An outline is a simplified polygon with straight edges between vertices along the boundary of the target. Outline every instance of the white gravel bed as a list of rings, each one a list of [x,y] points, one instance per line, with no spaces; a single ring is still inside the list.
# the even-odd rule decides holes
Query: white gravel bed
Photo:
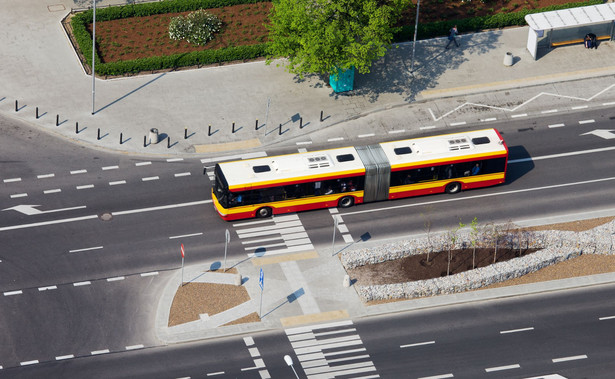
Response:
[[[537,231],[517,233],[503,233],[498,236],[498,246],[517,247],[522,246],[541,250],[529,255],[512,259],[508,261],[445,277],[394,284],[357,286],[357,290],[363,301],[394,299],[406,299],[462,292],[519,277],[556,263],[584,254],[614,254],[613,241],[615,230],[615,220],[585,232],[553,231]],[[413,240],[403,240],[378,246],[344,251],[339,258],[346,269],[398,259],[411,255],[424,254],[430,251],[445,251],[453,239],[446,233]],[[470,231],[464,230],[456,233],[455,244],[450,248],[459,249],[470,247],[473,237]],[[493,233],[474,238],[475,245],[486,246],[494,246]]]

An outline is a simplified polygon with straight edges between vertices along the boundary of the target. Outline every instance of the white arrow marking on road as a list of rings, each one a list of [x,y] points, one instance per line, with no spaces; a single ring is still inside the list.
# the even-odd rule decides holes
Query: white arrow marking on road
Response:
[[[33,215],[40,214],[51,213],[70,210],[81,209],[86,208],[86,206],[81,206],[65,208],[43,211],[35,208],[41,205],[19,205],[1,210],[3,211],[14,210],[21,213],[28,215]]]
[[[613,139],[615,138],[615,134],[611,133],[615,130],[599,129],[597,129],[587,133],[581,134],[581,136],[588,135],[594,135],[601,138],[606,139]]]

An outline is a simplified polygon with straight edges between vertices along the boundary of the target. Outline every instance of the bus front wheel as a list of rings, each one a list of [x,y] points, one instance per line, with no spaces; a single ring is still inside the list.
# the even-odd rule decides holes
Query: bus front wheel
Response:
[[[338,206],[342,208],[348,208],[354,205],[354,198],[351,196],[345,196],[340,199],[338,203]]]
[[[445,188],[446,193],[450,194],[454,194],[460,192],[461,190],[461,184],[457,182],[454,182],[447,184]]]
[[[272,211],[271,208],[267,207],[264,207],[257,210],[256,215],[257,218],[267,218],[271,216],[272,215]]]

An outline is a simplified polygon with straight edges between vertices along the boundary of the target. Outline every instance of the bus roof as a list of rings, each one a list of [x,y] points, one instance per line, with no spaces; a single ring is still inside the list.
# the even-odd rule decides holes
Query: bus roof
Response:
[[[497,155],[503,155],[507,154],[507,148],[498,132],[494,129],[480,130],[428,137],[410,139],[390,142],[379,143],[390,162],[392,169],[420,164],[434,164],[461,159],[476,159],[482,157]]]
[[[221,169],[230,189],[247,189],[256,185],[264,185],[320,178],[335,177],[339,175],[362,174],[365,168],[355,148],[350,146],[334,149],[219,163]],[[461,159],[506,154],[507,149],[496,129],[486,129],[477,131],[465,132],[381,143],[379,144],[390,162],[392,169],[420,164],[428,164]]]

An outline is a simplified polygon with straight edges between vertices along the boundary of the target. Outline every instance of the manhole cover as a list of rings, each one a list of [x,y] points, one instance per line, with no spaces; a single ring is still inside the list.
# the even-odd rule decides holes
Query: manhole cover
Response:
[[[103,221],[107,221],[111,220],[113,216],[112,215],[111,213],[103,213],[99,215],[99,218]]]

